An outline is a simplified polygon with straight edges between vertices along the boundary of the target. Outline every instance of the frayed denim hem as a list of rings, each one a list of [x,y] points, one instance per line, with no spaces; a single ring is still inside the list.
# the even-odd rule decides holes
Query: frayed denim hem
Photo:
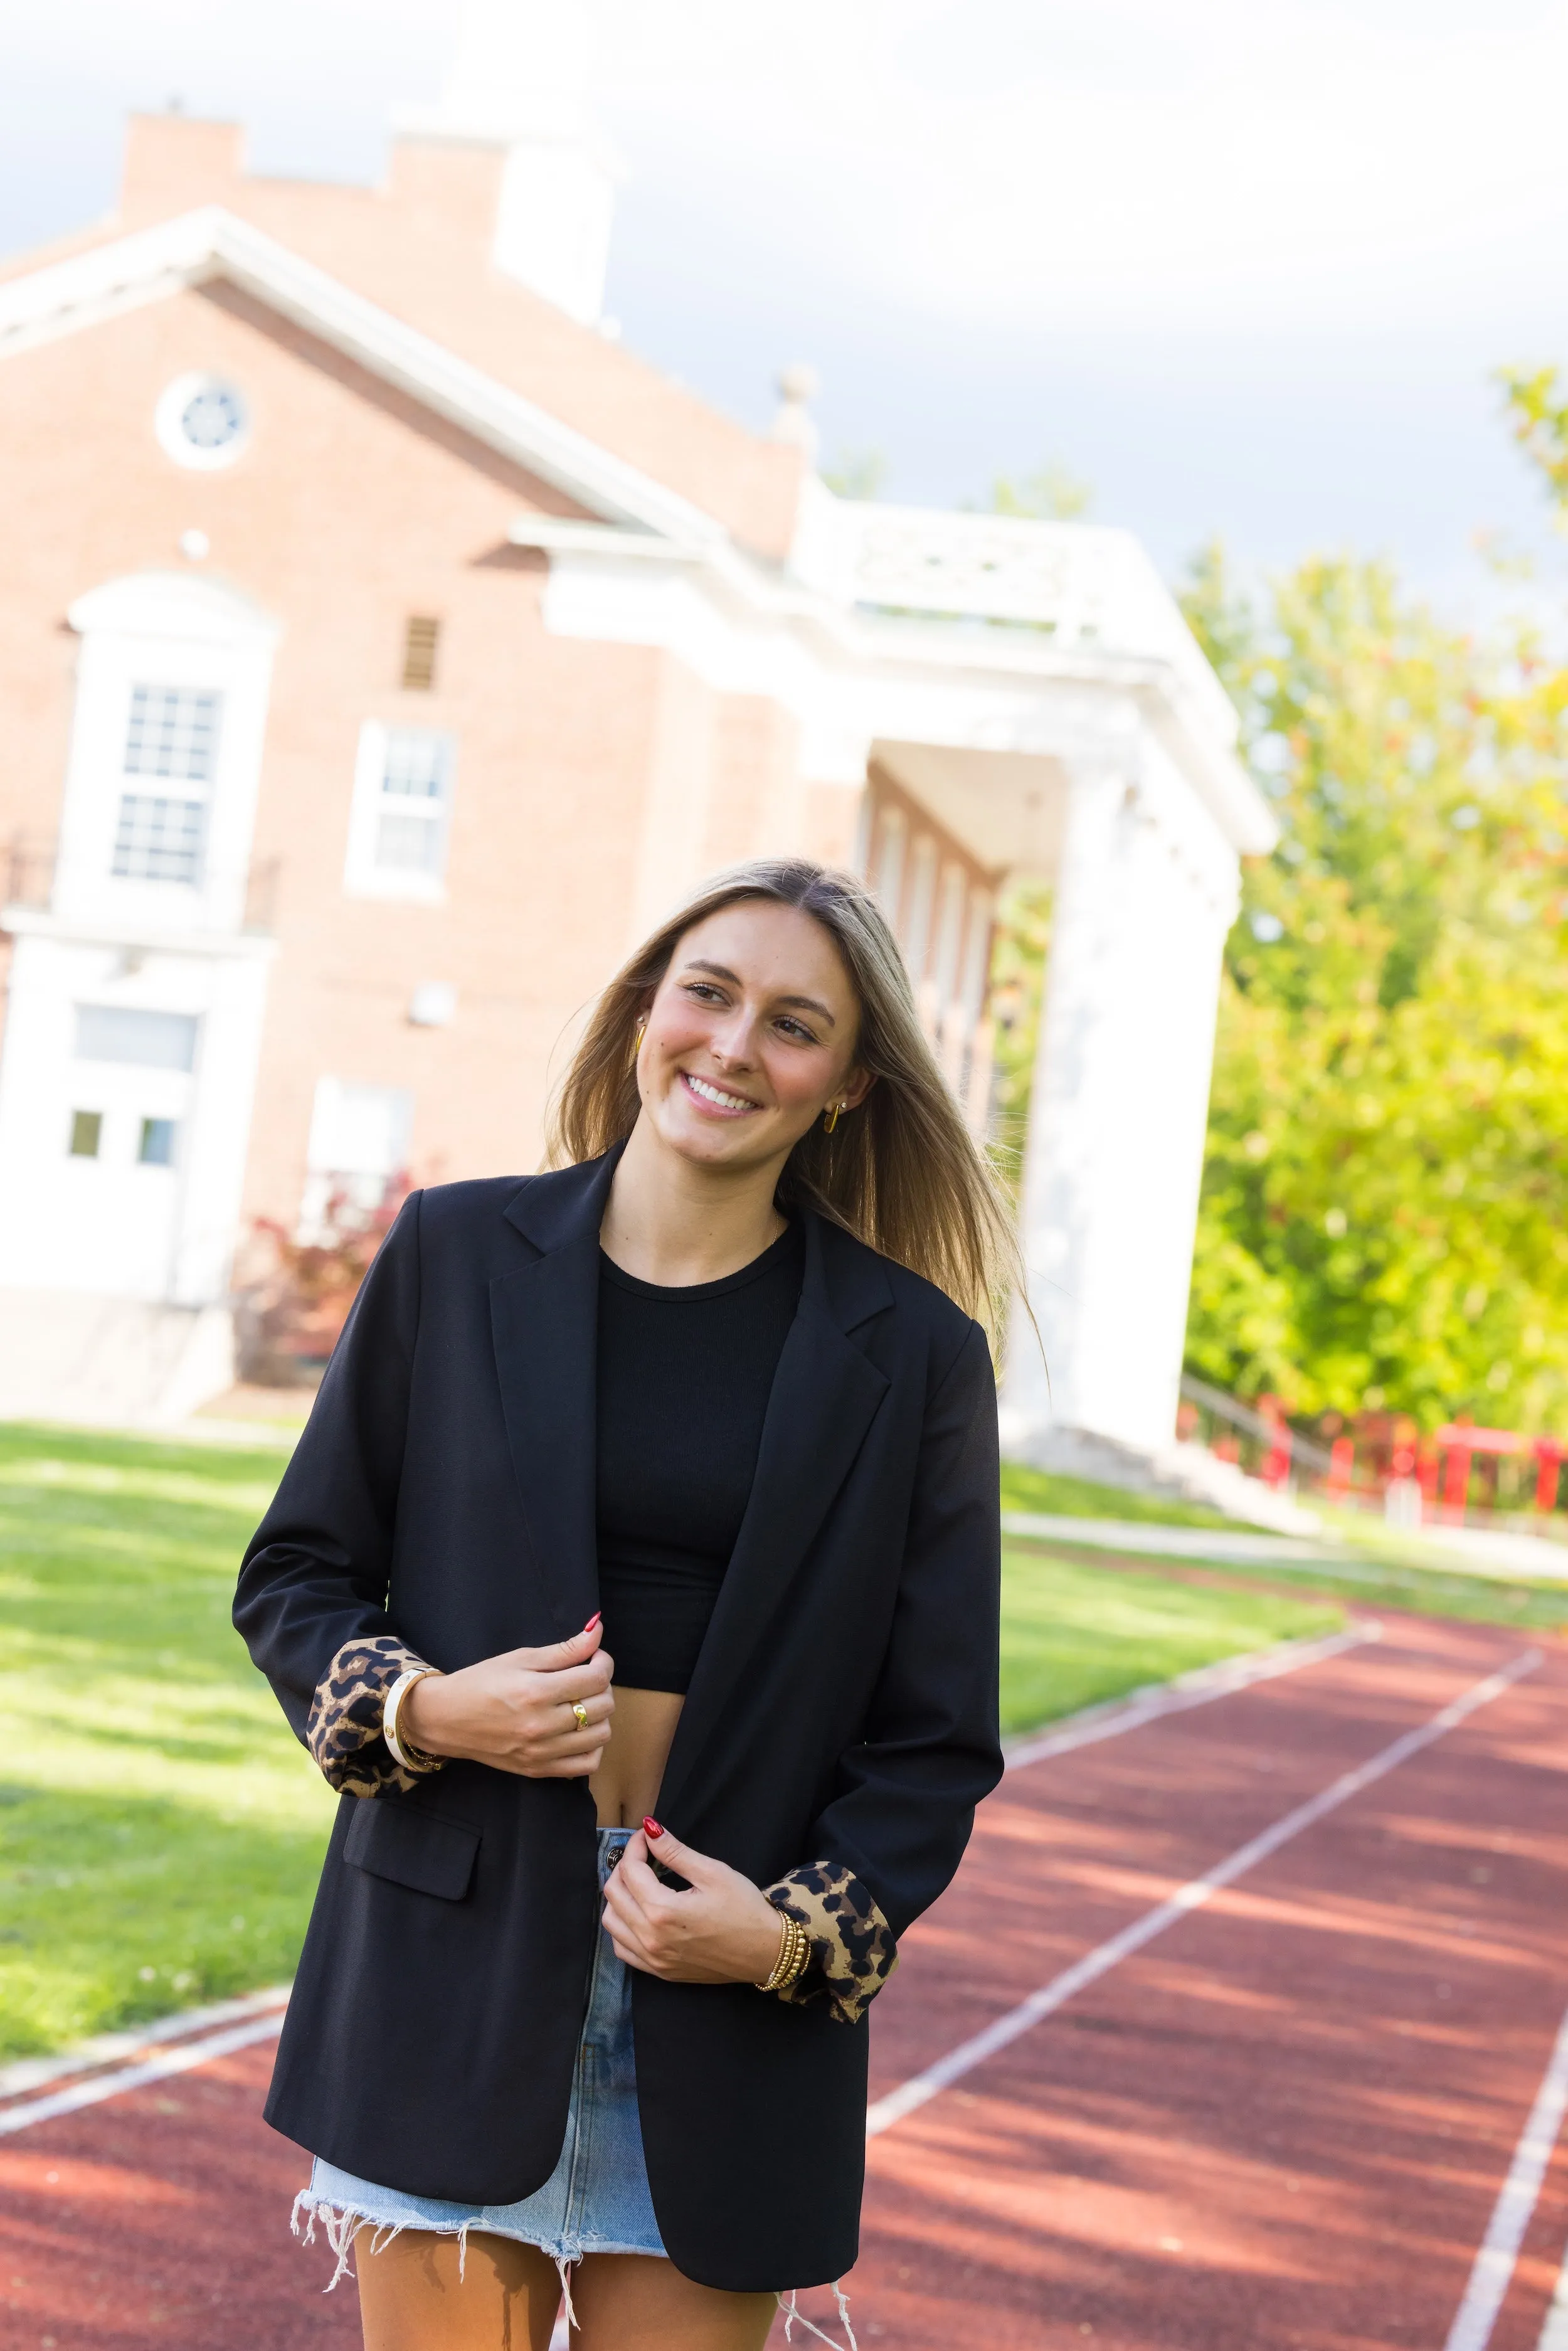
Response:
[[[332,2292],[344,2278],[356,2276],[350,2263],[358,2235],[367,2228],[371,2231],[371,2254],[378,2253],[413,2225],[426,2232],[457,2237],[459,2248],[459,2279],[465,2276],[467,2235],[476,2223],[467,2220],[455,2227],[431,2229],[428,2223],[378,2222],[368,2213],[313,2198],[308,2188],[296,2196],[290,2220],[291,2232],[308,2245],[314,2245],[317,2220],[320,2221],[336,2264],[324,2294]],[[570,2272],[587,2252],[638,2252],[637,2248],[591,2247],[573,2252],[531,2240],[513,2239],[532,2243],[555,2262],[569,2328],[578,2326],[571,2297]],[[796,2324],[835,2351],[841,2347],[798,2308],[798,2289],[776,2294],[776,2302],[785,2319],[785,2342],[791,2345]],[[848,2299],[838,2281],[831,2286],[849,2351],[858,2351]],[[300,2226],[301,2211],[307,2216],[304,2231]]]
[[[787,2344],[793,2342],[792,2329],[797,2323],[821,2341],[831,2346],[831,2351],[841,2351],[831,2337],[798,2310],[798,2290],[792,2290],[787,2297],[782,2294],[776,2294],[776,2302],[785,2319],[784,2335]],[[834,2281],[832,2289],[849,2351],[858,2351],[858,2346],[850,2317],[849,2301],[839,2282]]]
[[[307,2188],[297,2195],[291,2213],[290,2231],[307,2245],[314,2244],[318,2219],[335,2258],[335,2269],[323,2293],[331,2293],[345,2277],[356,2277],[350,2262],[360,2232],[371,2231],[370,2249],[372,2257],[409,2229],[458,2239],[460,2280],[465,2277],[467,2238],[471,2231],[507,2237],[507,2241],[531,2244],[552,2261],[557,2269],[569,2326],[577,2326],[570,2288],[570,2270],[589,2252],[647,2254],[644,2247],[594,2243],[570,2245],[564,2240],[552,2242],[511,2235],[473,2220],[444,2226],[423,2218],[389,2222],[363,2210],[316,2197]],[[303,2212],[306,2223],[302,2231],[299,2220]]]

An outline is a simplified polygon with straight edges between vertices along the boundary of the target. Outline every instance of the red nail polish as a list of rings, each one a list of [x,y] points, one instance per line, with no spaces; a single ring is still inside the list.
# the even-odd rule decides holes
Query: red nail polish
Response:
[[[662,1838],[665,1833],[657,1821],[649,1816],[644,1818],[642,1824],[645,1834],[651,1838]]]
[[[585,1633],[591,1630],[600,1625],[601,1622],[601,1612],[595,1612],[593,1615],[589,1619],[583,1629]]]

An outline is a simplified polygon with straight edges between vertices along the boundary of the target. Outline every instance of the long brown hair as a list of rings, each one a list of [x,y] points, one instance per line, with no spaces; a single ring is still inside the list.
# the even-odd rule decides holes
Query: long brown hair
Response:
[[[701,884],[630,957],[599,998],[552,1111],[548,1163],[561,1166],[598,1156],[629,1136],[641,1107],[634,1064],[633,1033],[682,937],[712,914],[737,902],[757,898],[799,909],[819,921],[835,943],[858,1000],[861,1024],[853,1059],[877,1081],[858,1110],[841,1118],[831,1135],[820,1121],[794,1145],[779,1185],[779,1206],[808,1206],[886,1256],[929,1280],[996,1333],[1000,1331],[1006,1294],[1023,1284],[1009,1203],[988,1160],[971,1134],[920,1024],[912,987],[897,943],[875,899],[856,877],[800,858],[779,858],[739,865]]]

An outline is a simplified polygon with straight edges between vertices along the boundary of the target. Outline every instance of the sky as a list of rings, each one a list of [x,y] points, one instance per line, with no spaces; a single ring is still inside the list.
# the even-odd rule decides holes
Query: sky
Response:
[[[1474,535],[1563,561],[1501,421],[1494,371],[1505,361],[1568,362],[1568,0],[587,0],[595,18],[594,104],[625,164],[607,302],[633,347],[747,423],[767,426],[782,363],[812,362],[825,459],[879,451],[888,496],[939,505],[985,501],[993,480],[1055,464],[1093,488],[1092,516],[1136,529],[1170,574],[1215,532],[1256,572],[1328,549],[1388,555],[1425,593],[1455,609],[1489,593]],[[256,169],[373,181],[394,110],[434,101],[456,40],[454,0],[0,1],[0,251],[24,249],[110,209],[127,109],[166,103],[245,120]]]

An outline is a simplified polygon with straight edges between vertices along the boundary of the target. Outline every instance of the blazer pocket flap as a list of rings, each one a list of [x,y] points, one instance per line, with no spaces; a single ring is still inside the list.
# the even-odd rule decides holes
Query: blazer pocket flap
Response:
[[[470,1825],[410,1805],[400,1798],[360,1799],[343,1849],[346,1863],[398,1885],[450,1901],[462,1900],[467,1893],[481,1835]]]

